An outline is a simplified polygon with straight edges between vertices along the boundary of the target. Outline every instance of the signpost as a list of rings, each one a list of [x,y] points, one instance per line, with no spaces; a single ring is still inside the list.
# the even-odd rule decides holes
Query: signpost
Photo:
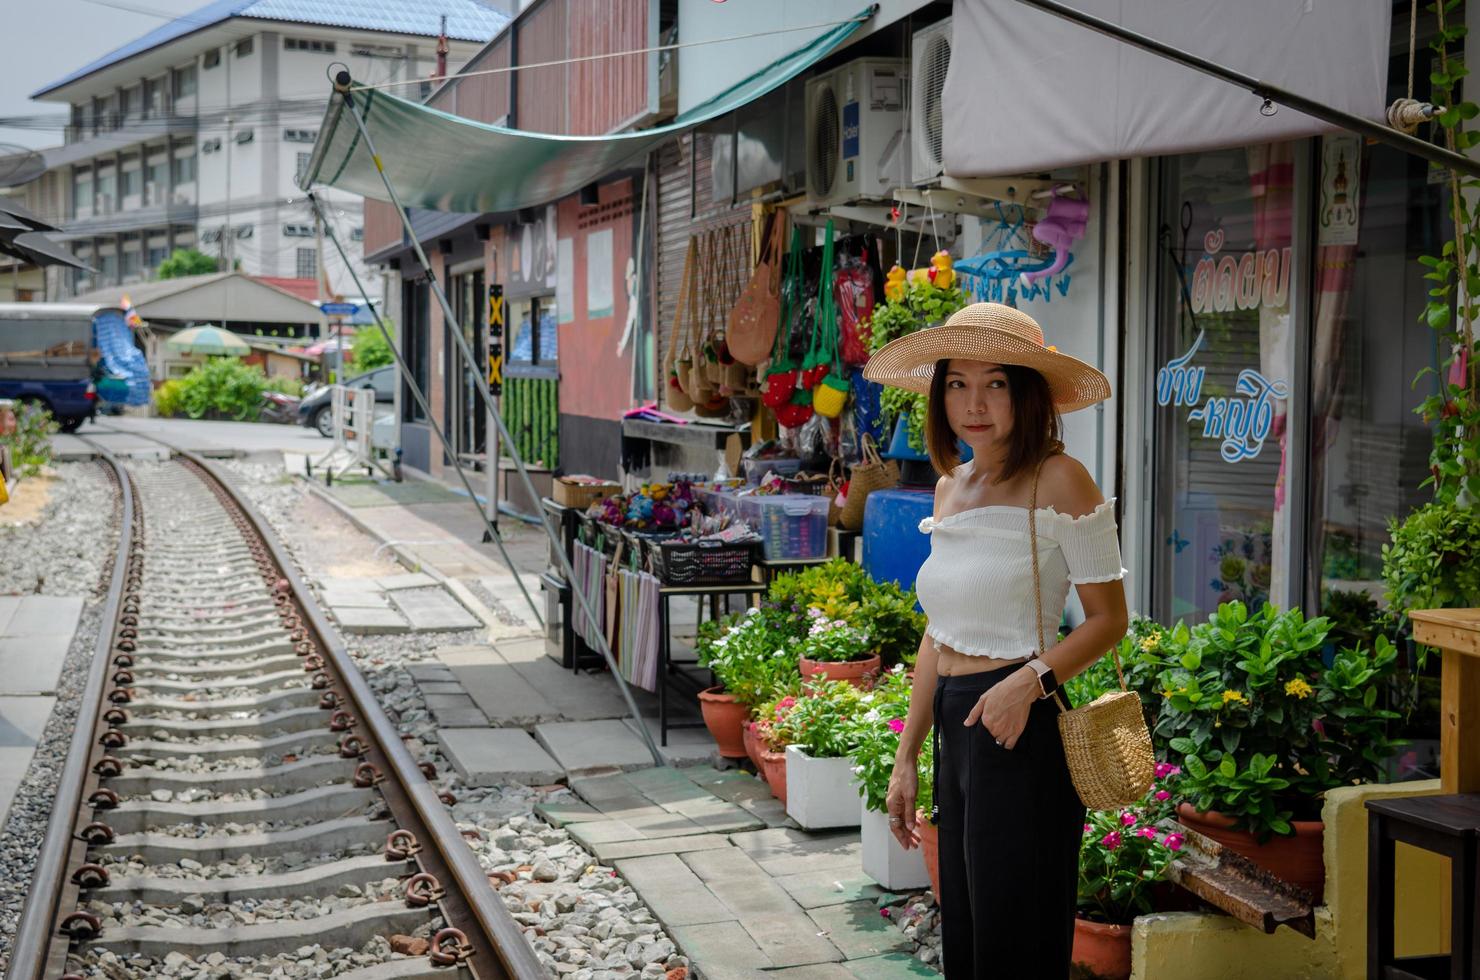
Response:
[[[329,316],[351,316],[358,312],[360,308],[359,304],[344,302],[322,302],[319,307],[322,314]]]

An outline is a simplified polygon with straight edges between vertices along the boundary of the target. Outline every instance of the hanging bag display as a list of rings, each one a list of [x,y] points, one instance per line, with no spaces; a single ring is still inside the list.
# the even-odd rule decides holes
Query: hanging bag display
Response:
[[[867,496],[876,490],[891,489],[898,484],[900,477],[897,461],[882,459],[872,438],[865,433],[860,439],[862,460],[852,468],[850,479],[847,485],[845,503],[839,515],[839,526],[851,530],[862,529]]]
[[[675,411],[689,411],[695,406],[685,387],[687,381],[689,362],[685,360],[687,340],[686,334],[682,329],[685,323],[686,296],[689,291],[695,243],[690,239],[682,274],[680,287],[675,307],[675,313],[669,337],[667,382],[665,400],[668,407]]]
[[[775,211],[768,217],[763,236],[759,258],[750,278],[730,314],[727,335],[731,355],[740,363],[754,366],[764,362],[772,350],[781,321],[781,283],[782,261],[780,251],[785,239],[785,217],[783,211]]]
[[[676,304],[674,329],[678,339],[674,350],[672,373],[680,390],[689,401],[691,408],[694,398],[694,380],[693,376],[694,354],[692,324],[697,298],[695,277],[698,251],[696,241],[691,237],[688,243],[678,299]]]
[[[782,299],[778,330],[775,336],[768,370],[764,380],[762,402],[779,414],[782,408],[787,405],[796,387],[797,367],[792,360],[790,351],[793,322],[797,315],[800,302],[801,276],[800,272],[801,234],[799,229],[793,227],[791,243],[786,259],[786,272],[782,290]]]
[[[816,327],[821,352],[827,357],[826,372],[813,388],[812,405],[817,413],[828,418],[837,418],[845,408],[849,392],[849,382],[843,370],[839,347],[839,316],[832,287],[832,275],[834,247],[832,221],[827,226],[827,241],[824,248]]]
[[[867,241],[859,242],[855,239],[855,245],[860,251],[856,254],[847,248],[834,278],[834,296],[838,312],[841,360],[845,365],[860,366],[868,361],[871,335],[871,318],[874,307],[874,269],[869,260],[870,253]]]
[[[1069,710],[1057,689],[1053,694],[1060,711],[1058,722],[1067,764],[1074,785],[1083,804],[1091,810],[1114,810],[1140,801],[1153,782],[1155,758],[1139,694],[1128,692],[1116,646],[1111,648],[1121,690],[1106,692],[1088,704]],[[1040,461],[1034,477],[1028,514],[1038,641],[1037,657],[1046,653],[1035,518]]]

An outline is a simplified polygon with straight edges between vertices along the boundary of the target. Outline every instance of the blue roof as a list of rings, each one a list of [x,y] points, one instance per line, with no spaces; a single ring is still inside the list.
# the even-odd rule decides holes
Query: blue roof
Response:
[[[56,89],[169,42],[236,17],[436,37],[440,32],[440,16],[447,15],[447,35],[454,40],[485,42],[496,36],[507,24],[511,17],[476,0],[217,0],[193,12],[174,19],[44,87],[30,96],[37,99]]]

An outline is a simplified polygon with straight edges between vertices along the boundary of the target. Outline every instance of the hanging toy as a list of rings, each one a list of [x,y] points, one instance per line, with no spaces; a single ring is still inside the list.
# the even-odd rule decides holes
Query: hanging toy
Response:
[[[1059,196],[1056,191],[1044,216],[1033,228],[1032,235],[1034,239],[1055,249],[1053,261],[1047,268],[1035,271],[1025,272],[1022,277],[1024,287],[1034,285],[1041,279],[1052,278],[1064,270],[1071,258],[1070,247],[1085,234],[1089,213],[1089,201]]]
[[[928,273],[930,281],[939,289],[950,289],[954,285],[955,279],[952,256],[946,250],[939,250],[931,259],[932,268]]]
[[[907,289],[906,271],[897,263],[886,273],[884,292],[887,300],[892,303],[898,303],[903,302]]]

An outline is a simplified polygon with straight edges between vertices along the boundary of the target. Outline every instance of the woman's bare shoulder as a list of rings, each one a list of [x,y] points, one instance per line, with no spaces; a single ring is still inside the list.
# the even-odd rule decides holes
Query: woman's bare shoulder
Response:
[[[1102,493],[1087,469],[1080,461],[1064,453],[1059,453],[1044,461],[1041,479],[1041,499],[1043,504],[1066,516],[1077,517],[1091,513],[1104,502]]]

